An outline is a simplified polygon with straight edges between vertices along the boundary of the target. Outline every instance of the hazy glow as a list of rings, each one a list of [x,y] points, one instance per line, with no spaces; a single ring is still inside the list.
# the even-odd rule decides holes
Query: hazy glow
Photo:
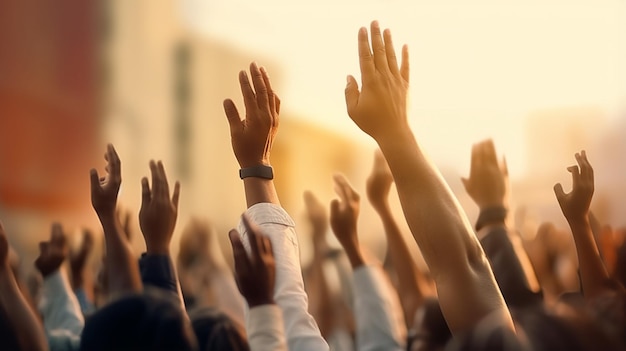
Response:
[[[367,140],[346,116],[343,93],[346,74],[359,74],[356,52],[356,35],[358,28],[376,19],[392,30],[397,50],[404,42],[410,45],[412,75],[411,116],[414,130],[438,164],[461,171],[469,167],[469,145],[481,139],[494,136],[500,151],[506,152],[512,174],[521,174],[525,164],[524,118],[534,110],[553,107],[598,106],[611,114],[626,97],[626,2],[617,0],[587,1],[570,0],[507,2],[488,0],[431,2],[408,0],[385,1],[363,0],[322,0],[308,3],[284,0],[251,1],[243,0],[182,0],[185,22],[201,32],[230,41],[245,48],[273,58],[283,67],[283,89],[280,93],[286,109],[303,117],[358,138]]]

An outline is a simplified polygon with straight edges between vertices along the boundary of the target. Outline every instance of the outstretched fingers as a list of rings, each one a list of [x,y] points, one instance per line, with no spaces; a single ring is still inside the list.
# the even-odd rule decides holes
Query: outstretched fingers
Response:
[[[358,34],[358,45],[359,59],[362,78],[364,80],[368,79],[375,71],[374,57],[372,54],[369,42],[367,29],[364,27],[360,27]]]
[[[400,70],[400,74],[403,79],[408,83],[409,82],[410,72],[409,56],[408,45],[403,45],[402,52],[402,58]]]
[[[394,47],[392,38],[391,33],[389,29],[385,29],[383,33],[385,52],[389,70],[394,75],[399,75],[400,73]]]

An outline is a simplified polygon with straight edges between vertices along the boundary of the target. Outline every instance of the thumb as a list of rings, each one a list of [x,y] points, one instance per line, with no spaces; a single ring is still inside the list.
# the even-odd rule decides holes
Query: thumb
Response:
[[[241,119],[238,111],[234,103],[231,99],[226,99],[223,103],[224,110],[230,127],[231,133],[239,127],[241,123]]]
[[[358,88],[358,84],[353,76],[349,75],[347,77],[347,82],[345,90],[345,97],[347,110],[349,115],[355,109],[358,104],[360,93]]]
[[[561,184],[559,183],[558,183],[554,185],[554,188],[553,188],[558,201],[561,202],[561,201],[565,196],[566,195]]]
[[[91,169],[90,172],[90,178],[91,188],[92,194],[95,190],[96,192],[100,186],[98,173],[96,169]]]

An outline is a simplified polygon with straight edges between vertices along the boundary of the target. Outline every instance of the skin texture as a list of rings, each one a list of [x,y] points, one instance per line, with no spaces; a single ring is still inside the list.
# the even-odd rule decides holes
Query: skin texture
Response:
[[[9,255],[10,247],[2,224],[0,222],[0,304],[5,313],[12,328],[15,333],[18,343],[23,350],[28,350],[41,351],[48,350],[48,346],[43,327],[32,308],[20,291],[16,278],[9,264]]]
[[[245,107],[245,118],[242,119],[234,102],[230,99],[224,100],[224,108],[230,128],[232,149],[241,168],[246,168],[261,165],[271,166],[270,161],[270,155],[279,124],[280,100],[272,88],[269,77],[264,68],[260,68],[254,62],[250,66],[250,73],[252,80],[252,85],[248,74],[244,71],[240,72],[239,79]],[[252,177],[244,178],[244,187],[248,208],[257,203],[265,202],[280,205],[278,197],[272,180]]]
[[[180,184],[176,181],[171,199],[166,173],[162,162],[149,161],[152,178],[152,189],[150,186],[147,177],[142,178],[142,203],[139,215],[139,220],[142,233],[145,241],[148,254],[155,254],[170,255],[170,244],[176,223],[178,211],[178,205],[180,193]]]
[[[65,260],[69,253],[69,248],[67,242],[67,238],[60,223],[53,223],[51,230],[50,241],[39,242],[40,253],[34,264],[44,278],[60,269],[61,265]]]
[[[107,163],[105,176],[100,178],[96,169],[90,171],[92,205],[103,227],[106,247],[106,256],[104,261],[109,297],[112,300],[127,294],[142,292],[143,287],[141,281],[138,267],[127,236],[124,232],[116,212],[118,194],[121,183],[121,162],[113,146],[109,143],[105,156]]]
[[[360,197],[345,178],[342,174],[338,174],[333,177],[335,186],[335,191],[339,197],[331,202],[330,207],[330,222],[333,232],[345,251],[354,270],[366,263],[360,249],[357,232],[357,223],[360,206]]]
[[[404,316],[408,326],[412,326],[414,317],[428,292],[428,283],[426,277],[418,268],[403,237],[398,224],[393,216],[389,202],[389,195],[393,181],[393,176],[381,151],[376,151],[374,159],[374,166],[367,180],[367,198],[380,217],[384,227],[388,244],[387,255],[397,276],[397,289],[402,305]]]
[[[611,279],[601,258],[592,231],[589,218],[589,210],[594,190],[594,176],[593,169],[587,158],[585,150],[575,154],[578,165],[571,166],[566,169],[572,174],[573,188],[571,192],[565,193],[561,184],[557,183],[554,187],[555,194],[562,211],[570,226],[576,246],[576,251],[578,256],[580,273],[584,297],[590,300],[611,290],[616,283]],[[618,288],[623,291],[623,286]]]
[[[457,334],[469,330],[485,317],[492,315],[499,325],[513,329],[512,321],[487,260],[466,216],[438,170],[421,150],[409,127],[407,119],[407,96],[409,80],[408,48],[403,46],[401,63],[399,67],[390,32],[386,29],[383,34],[377,21],[371,23],[371,47],[366,28],[360,28],[358,36],[359,57],[362,81],[360,90],[355,78],[349,75],[345,93],[348,114],[355,124],[377,142],[388,163],[395,181],[405,217],[435,281],[442,310],[453,333]]]

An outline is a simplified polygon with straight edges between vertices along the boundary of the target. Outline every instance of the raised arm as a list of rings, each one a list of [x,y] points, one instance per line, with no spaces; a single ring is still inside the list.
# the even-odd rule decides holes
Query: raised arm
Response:
[[[295,230],[295,224],[290,217],[280,206],[273,181],[273,173],[270,163],[270,155],[278,125],[280,106],[280,101],[272,89],[269,78],[265,70],[252,63],[250,66],[253,88],[245,71],[240,72],[239,78],[245,105],[245,119],[242,120],[233,102],[229,99],[223,102],[230,128],[233,151],[241,167],[240,176],[243,180],[248,209],[246,213],[270,239],[276,259],[276,286],[274,292],[274,299],[282,311],[288,346],[293,350],[328,350],[328,345],[321,336],[319,329],[313,318],[308,312],[308,300],[305,291],[301,272],[298,242]],[[239,228],[244,245],[249,245],[248,230],[240,223]]]
[[[589,209],[594,190],[594,178],[593,169],[587,158],[585,150],[575,155],[578,165],[571,166],[566,169],[572,174],[573,188],[571,192],[566,194],[561,184],[557,183],[553,188],[562,211],[570,226],[574,239],[579,262],[579,266],[583,292],[584,296],[589,300],[613,289],[616,283],[611,279],[601,258],[593,235],[589,219]]]
[[[477,233],[484,251],[488,258],[499,286],[508,306],[522,308],[543,303],[538,281],[527,254],[522,245],[520,238],[508,229],[510,205],[510,188],[507,165],[504,159],[498,163],[494,144],[492,140],[486,140],[473,145],[472,152],[470,174],[470,178],[461,178],[467,192],[479,208],[480,212],[476,225]]]
[[[354,309],[356,325],[356,337],[357,349],[361,351],[386,350],[405,350],[406,328],[398,297],[381,267],[375,264],[366,264],[360,248],[357,231],[357,225],[360,203],[360,197],[342,175],[335,175],[334,179],[336,192],[339,197],[331,202],[331,213],[330,220],[332,230],[346,252],[353,269],[353,275]]]
[[[40,250],[39,257],[35,260],[35,265],[43,277],[42,297],[39,306],[51,350],[64,349],[77,349],[80,343],[80,336],[84,327],[84,320],[80,305],[72,290],[65,271],[62,265],[68,255],[69,250],[66,236],[60,223],[53,223],[51,232],[50,239],[39,244]]]
[[[393,177],[385,159],[381,152],[377,151],[375,155],[373,169],[367,181],[367,198],[382,220],[388,245],[387,254],[397,275],[397,287],[407,325],[411,326],[417,310],[422,304],[428,289],[426,278],[417,266],[403,237],[399,227],[392,213],[388,198],[393,181]]]
[[[106,247],[106,255],[105,260],[109,297],[112,300],[127,294],[141,292],[143,288],[141,281],[138,267],[129,242],[116,213],[117,198],[122,179],[121,174],[121,162],[113,146],[109,144],[104,158],[107,162],[106,171],[106,176],[100,178],[96,170],[92,169],[90,173],[91,179],[91,198],[93,207],[98,216],[103,227]]]
[[[229,237],[232,245],[234,257],[236,282],[239,290],[246,300],[250,309],[247,316],[246,327],[251,351],[288,351],[284,333],[282,313],[280,308],[276,304],[273,297],[275,287],[276,273],[275,260],[269,238],[263,235],[257,226],[244,216],[243,221],[248,233],[250,256],[245,250],[239,234],[236,230],[230,230]]]
[[[507,326],[513,327],[511,318],[484,253],[461,207],[436,167],[422,151],[410,129],[407,118],[407,95],[409,83],[408,47],[403,47],[401,67],[397,62],[390,33],[387,29],[383,35],[377,22],[371,24],[371,51],[366,28],[360,28],[358,42],[362,81],[361,91],[354,77],[349,76],[345,92],[348,115],[357,125],[377,142],[388,163],[394,178],[405,217],[435,281],[442,310],[453,333],[470,330],[478,321],[493,313]]]
[[[71,271],[71,280],[72,288],[80,304],[83,314],[89,314],[93,312],[95,308],[94,304],[95,298],[95,293],[94,278],[88,263],[94,248],[94,238],[92,232],[87,229],[83,229],[82,234],[81,243],[77,251],[70,251],[69,256],[69,264]]]
[[[4,311],[8,321],[14,332],[18,343],[23,350],[48,350],[48,346],[43,327],[32,309],[20,291],[18,284],[9,263],[9,244],[2,224],[0,224],[0,305]]]
[[[146,245],[147,252],[142,256],[139,262],[142,282],[145,286],[149,285],[169,292],[180,300],[182,308],[184,309],[184,303],[178,279],[170,253],[170,245],[177,219],[180,190],[180,183],[176,182],[171,197],[168,181],[162,161],[155,162],[151,160],[149,164],[153,181],[151,189],[147,177],[142,178],[142,203],[139,215],[140,226]]]

